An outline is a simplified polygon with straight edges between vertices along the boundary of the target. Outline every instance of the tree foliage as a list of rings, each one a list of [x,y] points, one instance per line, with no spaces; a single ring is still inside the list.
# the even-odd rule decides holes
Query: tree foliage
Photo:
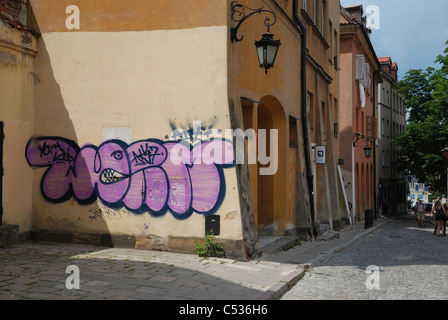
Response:
[[[408,113],[408,122],[406,132],[396,138],[392,141],[401,147],[401,158],[396,165],[398,170],[407,172],[422,182],[427,182],[432,192],[443,192],[446,196],[446,177],[447,161],[442,155],[441,150],[448,146],[448,46],[443,55],[439,55],[436,60],[438,68],[429,67],[425,70],[419,69],[409,70],[400,82],[400,90],[403,95],[405,108]],[[440,180],[435,179],[437,172],[442,176]]]

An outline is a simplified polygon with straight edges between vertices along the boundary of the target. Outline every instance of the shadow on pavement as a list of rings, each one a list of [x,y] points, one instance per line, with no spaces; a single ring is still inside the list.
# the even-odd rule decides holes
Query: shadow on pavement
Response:
[[[168,253],[136,250],[124,249],[112,249],[83,245],[25,242],[8,249],[0,249],[0,300],[9,299],[84,299],[92,300],[109,299],[124,299],[150,300],[173,299],[201,300],[254,299],[264,291],[250,287],[250,279],[236,275],[231,281],[221,278],[215,267],[232,262],[223,260],[201,259],[195,256],[183,255],[178,259]],[[66,288],[66,281],[73,273],[66,273],[66,268],[71,265],[78,266],[80,273],[80,290]],[[205,272],[198,271],[199,265]],[[183,267],[190,264],[193,268]]]

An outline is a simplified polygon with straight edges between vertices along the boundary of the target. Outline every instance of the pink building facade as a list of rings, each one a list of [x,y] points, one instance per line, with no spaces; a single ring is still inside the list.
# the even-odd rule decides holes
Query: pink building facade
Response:
[[[376,125],[375,116],[376,112],[375,87],[379,80],[377,73],[380,67],[375,51],[370,40],[370,30],[366,28],[362,5],[353,7],[342,8],[341,12],[340,69],[340,157],[344,160],[341,169],[347,201],[350,208],[351,219],[355,221],[362,221],[367,210],[375,210],[376,196],[375,154],[376,140]]]

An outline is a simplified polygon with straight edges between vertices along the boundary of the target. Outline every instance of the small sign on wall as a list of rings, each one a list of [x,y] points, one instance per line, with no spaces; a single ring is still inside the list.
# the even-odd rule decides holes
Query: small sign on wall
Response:
[[[103,128],[103,141],[105,141],[115,139],[121,140],[126,143],[131,144],[132,142],[131,132],[131,128],[129,127],[112,127],[108,128]]]
[[[316,164],[326,164],[326,146],[316,146],[315,149],[315,158]]]

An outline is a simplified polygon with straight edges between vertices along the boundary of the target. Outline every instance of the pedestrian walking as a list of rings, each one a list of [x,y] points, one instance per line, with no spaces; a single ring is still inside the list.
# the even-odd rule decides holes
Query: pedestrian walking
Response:
[[[442,205],[440,201],[441,200],[437,200],[434,206],[433,213],[435,218],[437,230],[437,235],[439,236],[443,236],[444,234],[444,227],[443,229],[444,224],[448,219],[448,217],[445,211],[445,209]]]
[[[439,201],[439,198],[435,198],[437,199],[433,200],[431,210],[431,217],[432,215],[432,214],[434,210],[435,204],[436,206],[437,201]]]
[[[423,227],[423,223],[425,219],[425,215],[426,211],[425,206],[423,202],[423,199],[420,199],[418,203],[415,205],[414,210],[418,220],[418,227],[422,228]]]
[[[448,218],[448,203],[446,202],[444,202],[443,205],[442,205],[445,211],[445,213],[447,216]],[[447,218],[444,222],[443,220],[443,235],[446,236],[446,230],[447,220],[448,220]]]

